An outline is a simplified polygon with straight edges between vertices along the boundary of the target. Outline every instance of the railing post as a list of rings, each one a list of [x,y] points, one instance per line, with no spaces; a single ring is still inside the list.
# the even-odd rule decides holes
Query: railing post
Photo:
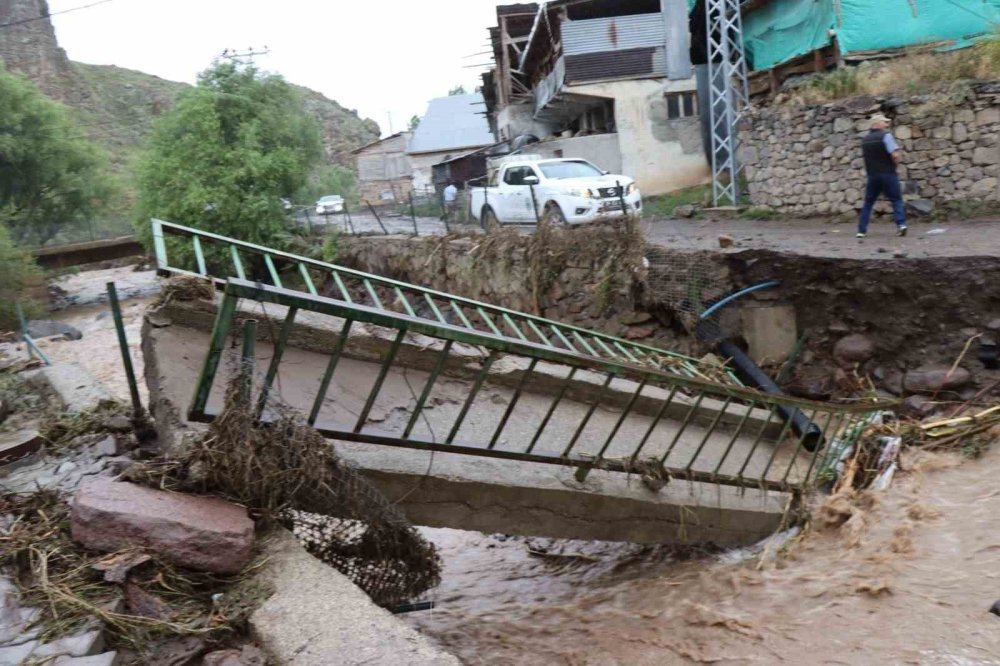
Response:
[[[376,219],[377,223],[382,230],[385,235],[388,235],[388,231],[382,222],[380,217],[373,206],[370,202],[367,201],[365,202],[369,209]]]
[[[240,398],[242,406],[249,405],[252,395],[252,391],[255,368],[255,349],[257,326],[257,319],[247,319],[243,325],[243,337],[240,368],[241,378]]]
[[[414,229],[414,235],[419,237],[419,230],[417,224],[412,190],[408,191],[408,196],[411,218]]]
[[[137,383],[129,349],[115,283],[111,281],[106,284],[109,301],[112,312],[127,380],[129,387],[133,412],[133,416],[138,416],[143,413],[143,409],[140,398]]]
[[[219,307],[211,335],[210,346],[203,365],[196,387],[194,400],[189,410],[189,420],[198,420],[205,415],[205,410],[223,350],[231,325],[237,303],[237,298],[226,291]]]

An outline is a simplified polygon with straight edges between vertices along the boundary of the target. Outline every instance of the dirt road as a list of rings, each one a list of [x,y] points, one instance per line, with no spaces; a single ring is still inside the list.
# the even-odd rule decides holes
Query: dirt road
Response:
[[[897,237],[892,223],[884,219],[873,220],[867,239],[855,239],[856,227],[852,224],[838,224],[812,220],[674,219],[652,218],[642,221],[649,242],[677,249],[720,251],[719,235],[728,235],[736,242],[727,252],[737,252],[748,249],[761,249],[824,257],[862,259],[898,259],[901,253],[910,258],[937,257],[1000,256],[1000,219],[937,224],[912,221],[906,238]]]

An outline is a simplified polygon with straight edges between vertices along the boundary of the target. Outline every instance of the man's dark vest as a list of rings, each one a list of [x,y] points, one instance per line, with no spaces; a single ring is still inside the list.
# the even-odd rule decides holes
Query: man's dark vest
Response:
[[[866,170],[869,175],[895,174],[897,169],[891,154],[885,146],[884,139],[887,133],[883,130],[873,130],[862,139],[862,147]]]

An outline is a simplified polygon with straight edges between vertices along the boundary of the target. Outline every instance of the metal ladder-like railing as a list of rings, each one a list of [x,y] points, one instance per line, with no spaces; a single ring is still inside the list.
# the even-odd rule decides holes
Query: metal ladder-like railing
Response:
[[[283,320],[272,342],[274,349],[257,396],[258,418],[269,419],[268,403],[299,313],[313,313],[338,332],[309,404],[296,405],[322,434],[337,440],[572,466],[581,480],[593,469],[656,475],[722,485],[784,491],[800,491],[815,482],[817,470],[830,468],[830,456],[842,451],[883,404],[835,405],[766,394],[742,386],[727,369],[678,354],[504,308],[166,222],[153,221],[153,237],[160,274],[189,274],[214,279],[224,292],[188,417],[208,422],[218,415],[209,408],[210,395],[219,391],[219,368],[226,340],[246,314],[237,307],[241,299],[284,306]],[[419,346],[434,356],[426,380],[402,426],[389,428],[370,419],[389,376],[406,369],[399,352],[414,333],[424,337]],[[427,417],[439,379],[457,365],[469,369],[470,348],[479,360],[466,374],[468,389],[456,414],[438,415],[441,437],[436,436]],[[345,358],[364,359],[374,384],[353,413],[335,390],[337,374]],[[361,336],[386,340],[378,363],[371,362],[371,354],[352,355],[352,339]],[[790,410],[803,412],[821,433],[799,433],[781,416]],[[244,323],[244,360],[251,358],[256,324]],[[519,368],[519,377],[500,377],[512,367]],[[536,409],[521,409],[528,394]],[[495,370],[502,357],[506,371]],[[576,408],[568,420],[563,411]]]
[[[591,357],[595,360],[626,363],[691,378],[698,378],[736,385],[741,383],[729,369],[680,354],[563,323],[419,286],[276,250],[161,220],[152,220],[152,232],[158,271],[162,274],[190,274],[222,280],[231,277],[256,280],[278,288],[293,287],[311,295],[329,295],[344,302],[367,306],[382,311],[397,310],[411,317],[421,317],[440,324],[454,324],[469,332],[506,336],[553,350],[567,350]]]
[[[340,328],[324,365],[297,361],[285,371],[307,386],[319,378],[319,389],[307,404],[297,405],[324,436],[337,440],[576,467],[579,481],[593,469],[647,474],[726,486],[753,487],[776,491],[799,491],[811,485],[833,446],[810,447],[805,432],[797,438],[778,412],[783,407],[799,408],[822,430],[826,442],[841,441],[845,433],[855,433],[878,405],[835,405],[768,395],[747,388],[611,358],[601,359],[573,350],[365,305],[230,277],[226,282],[189,416],[192,420],[210,421],[218,415],[209,405],[211,394],[221,392],[220,366],[227,343],[243,319],[244,361],[252,359],[256,325],[237,307],[241,299],[286,307],[256,399],[258,418],[269,419],[269,403],[298,313],[306,312],[328,318]],[[410,334],[419,334],[421,347],[436,357],[423,385],[414,389],[415,403],[395,427],[370,418],[391,375],[405,371],[397,355]],[[336,394],[335,380],[354,335],[371,335],[376,328],[390,333],[379,362],[368,360],[371,389],[352,411],[345,395]],[[462,346],[479,350],[480,359],[454,415],[429,406],[444,370]],[[574,406],[572,427],[556,426],[556,411],[569,408],[566,389],[588,375],[589,394]],[[501,357],[520,368],[520,380],[497,389],[491,369]],[[417,431],[419,422],[430,417],[437,420],[440,436]],[[559,390],[542,392],[534,388],[541,377],[559,379]],[[637,410],[639,402],[653,403],[655,409]],[[304,378],[305,367],[314,369],[315,377]],[[521,410],[529,395],[534,407]],[[342,371],[357,376],[358,366]],[[458,361],[469,363],[467,353]]]

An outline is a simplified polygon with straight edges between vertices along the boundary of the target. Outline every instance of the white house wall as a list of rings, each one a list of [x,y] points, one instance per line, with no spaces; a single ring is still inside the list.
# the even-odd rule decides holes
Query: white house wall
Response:
[[[698,117],[670,120],[667,116],[665,93],[694,91],[696,87],[694,79],[671,81],[663,79],[645,79],[589,84],[565,87],[566,92],[612,98],[614,102],[618,145],[621,156],[621,172],[636,179],[644,195],[655,195],[706,182],[710,179],[710,169],[703,150]],[[573,156],[564,151],[565,157]]]
[[[623,166],[618,134],[610,133],[561,139],[533,144],[525,148],[524,152],[542,155],[547,158],[554,158],[558,157],[586,159],[601,168],[612,173],[622,173]]]

